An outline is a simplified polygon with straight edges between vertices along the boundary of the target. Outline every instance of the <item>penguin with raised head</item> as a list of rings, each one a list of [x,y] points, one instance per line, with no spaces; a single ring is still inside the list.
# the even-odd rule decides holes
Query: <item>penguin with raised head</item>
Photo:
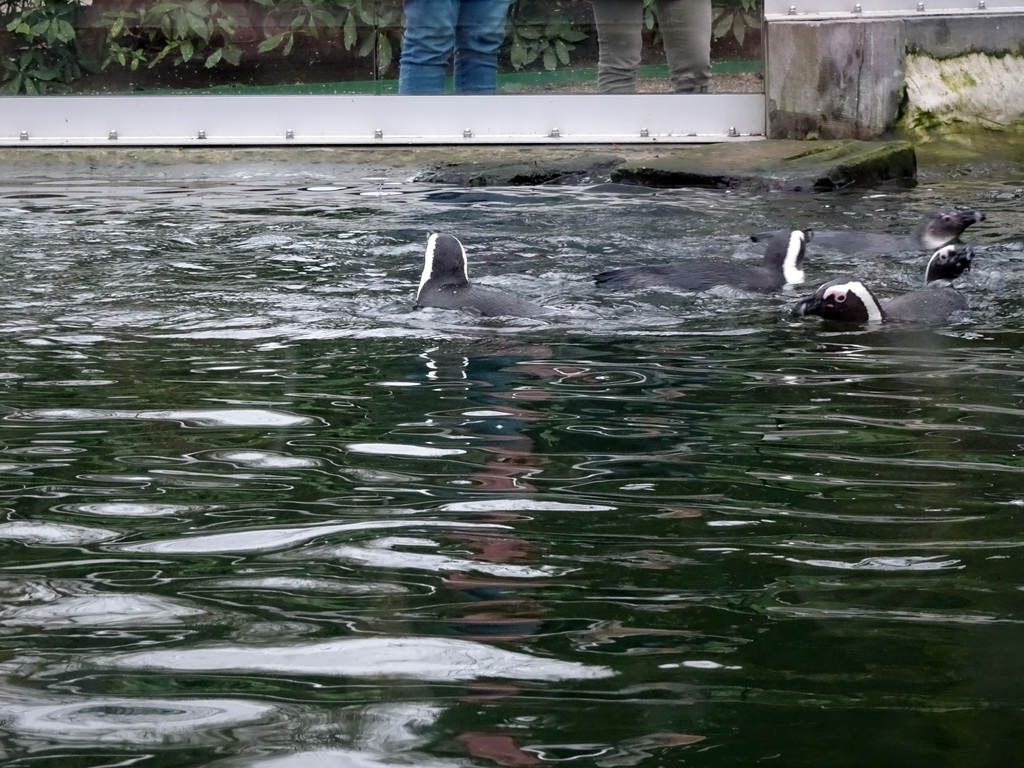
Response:
[[[925,274],[925,285],[941,281],[951,282],[970,269],[975,255],[973,248],[963,245],[956,245],[950,244],[937,249],[930,258],[926,265]]]
[[[504,316],[535,317],[548,313],[546,308],[504,292],[479,287],[469,283],[466,252],[462,244],[456,237],[447,234],[436,233],[429,235],[424,260],[424,265],[415,301],[417,306],[469,311],[481,316]]]
[[[924,216],[910,234],[899,236],[857,231],[833,230],[815,230],[814,240],[816,248],[848,254],[861,253],[872,253],[885,254],[897,251],[933,251],[953,242],[971,225],[985,220],[985,212],[974,210],[934,211]],[[769,240],[784,230],[773,232],[761,233],[750,236],[754,242]]]
[[[606,271],[593,276],[597,285],[609,288],[640,288],[662,286],[686,290],[701,291],[720,286],[727,286],[754,292],[767,292],[781,288],[785,285],[802,283],[804,279],[803,265],[807,243],[812,237],[811,231],[795,230],[777,234],[769,240],[761,265],[751,266],[725,262],[696,259],[662,265],[625,267]]]

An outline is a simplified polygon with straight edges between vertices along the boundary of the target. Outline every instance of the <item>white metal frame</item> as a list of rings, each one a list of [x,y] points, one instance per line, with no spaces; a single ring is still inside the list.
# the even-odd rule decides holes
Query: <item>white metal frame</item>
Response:
[[[764,0],[764,16],[766,21],[793,20],[798,17],[802,22],[810,17],[830,18],[858,16],[912,16],[916,14],[962,14],[1024,11],[1024,5],[1021,0]]]
[[[696,143],[763,139],[765,124],[764,94],[524,95],[373,96],[369,95],[21,96],[0,98],[0,146],[32,147],[81,146],[342,145],[630,143]]]

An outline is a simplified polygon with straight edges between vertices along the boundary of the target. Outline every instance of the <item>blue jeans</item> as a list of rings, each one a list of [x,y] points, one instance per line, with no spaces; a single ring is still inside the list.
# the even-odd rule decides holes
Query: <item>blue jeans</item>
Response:
[[[454,89],[456,93],[494,93],[497,89],[497,55],[505,36],[506,17],[511,0],[403,0],[406,19],[404,41],[400,59],[399,94],[436,94],[444,92],[444,82],[449,62],[454,57]]]

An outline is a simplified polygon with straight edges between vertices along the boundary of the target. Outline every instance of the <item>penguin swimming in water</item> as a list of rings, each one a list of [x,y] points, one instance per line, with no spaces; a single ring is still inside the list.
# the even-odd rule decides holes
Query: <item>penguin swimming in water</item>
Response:
[[[968,309],[968,302],[959,292],[950,287],[929,287],[904,293],[880,303],[863,283],[853,278],[843,277],[825,283],[812,295],[802,299],[792,308],[791,315],[795,317],[817,315],[826,320],[859,323],[903,322],[934,323],[943,322],[956,312]]]
[[[926,214],[909,235],[899,236],[865,232],[836,230],[815,230],[814,240],[816,247],[831,251],[850,254],[859,253],[875,253],[884,254],[896,251],[933,251],[955,241],[970,225],[985,220],[985,213],[974,210],[956,210],[944,212],[939,211]],[[751,235],[751,241],[761,242],[777,235],[779,231]]]
[[[415,302],[417,306],[470,311],[481,316],[507,316],[534,317],[548,313],[548,309],[504,292],[477,287],[469,282],[466,254],[461,242],[452,235],[435,233],[429,236],[424,259],[424,265]]]
[[[811,231],[794,230],[778,233],[769,240],[761,265],[754,267],[730,263],[699,260],[686,261],[657,266],[635,266],[609,270],[593,276],[597,285],[610,288],[638,288],[664,286],[687,290],[700,291],[720,286],[727,286],[755,292],[768,292],[782,287],[787,284],[798,284],[804,281],[803,263],[807,243],[812,237]]]
[[[970,269],[975,253],[972,247],[950,244],[937,249],[930,258],[926,265],[925,274],[925,285],[940,281],[951,282]]]
[[[791,314],[798,317],[817,315],[827,320],[850,322],[883,322],[887,321],[932,323],[945,321],[955,312],[968,309],[967,300],[949,284],[970,268],[975,254],[972,248],[961,245],[948,245],[939,249],[930,257],[925,270],[925,288],[908,292],[880,302],[861,281],[847,277],[839,278],[823,284],[815,293],[800,300],[793,308]]]

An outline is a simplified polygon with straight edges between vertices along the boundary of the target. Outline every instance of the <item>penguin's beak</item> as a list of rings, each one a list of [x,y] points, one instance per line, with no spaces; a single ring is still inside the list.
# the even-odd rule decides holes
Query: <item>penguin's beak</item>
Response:
[[[813,313],[820,307],[821,299],[816,293],[805,297],[797,302],[791,310],[791,317],[803,317]]]

